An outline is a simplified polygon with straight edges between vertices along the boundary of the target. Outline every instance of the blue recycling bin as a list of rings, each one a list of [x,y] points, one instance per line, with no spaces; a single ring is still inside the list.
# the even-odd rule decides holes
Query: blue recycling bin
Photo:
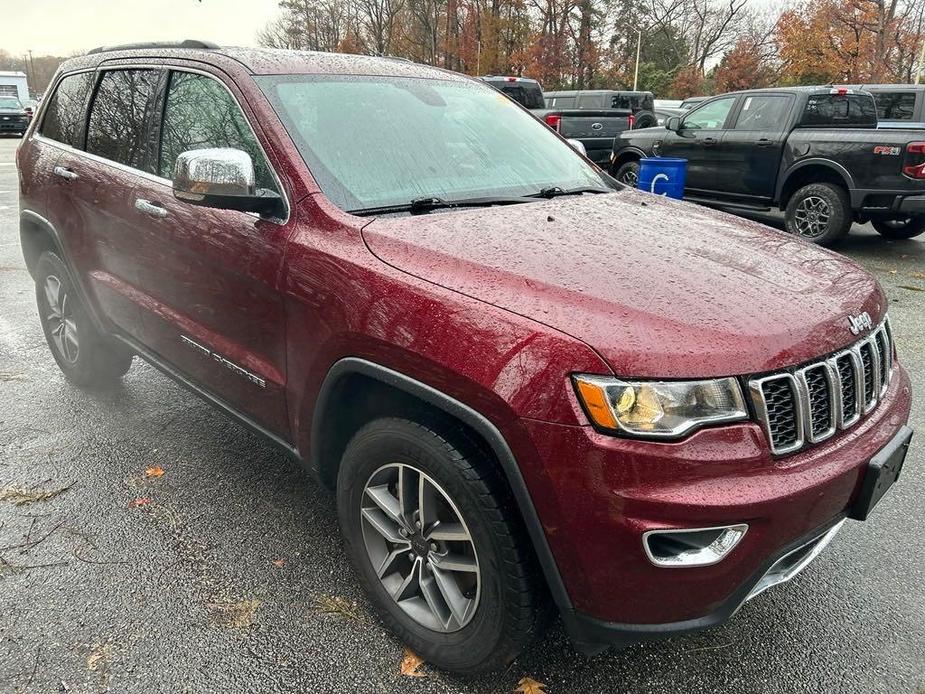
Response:
[[[659,157],[641,158],[637,186],[640,190],[677,199],[683,199],[687,168],[687,160],[678,158]]]

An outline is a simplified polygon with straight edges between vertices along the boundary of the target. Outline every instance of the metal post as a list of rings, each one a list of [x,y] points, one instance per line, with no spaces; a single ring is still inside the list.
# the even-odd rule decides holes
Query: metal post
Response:
[[[637,38],[637,46],[634,76],[633,91],[637,91],[638,83],[638,77],[640,56],[641,42],[641,36],[642,32],[639,28]]]

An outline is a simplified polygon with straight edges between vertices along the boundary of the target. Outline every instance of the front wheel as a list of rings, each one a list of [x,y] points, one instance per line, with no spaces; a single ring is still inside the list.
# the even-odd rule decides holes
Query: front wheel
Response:
[[[925,216],[910,216],[908,217],[893,219],[875,219],[871,220],[871,224],[878,233],[886,238],[896,240],[901,240],[910,239],[920,235],[925,231]]]
[[[615,172],[614,177],[619,182],[635,189],[638,185],[640,165],[638,161],[630,161],[621,165]]]
[[[848,232],[853,221],[848,194],[842,187],[828,183],[814,183],[802,187],[793,194],[787,205],[785,213],[785,227],[788,232],[816,244],[827,246],[832,244]]]
[[[456,430],[394,418],[381,418],[366,425],[352,438],[343,456],[337,482],[338,515],[347,551],[380,617],[400,639],[425,660],[442,669],[469,674],[505,668],[536,635],[543,621],[537,572],[513,512],[513,503],[491,460]]]

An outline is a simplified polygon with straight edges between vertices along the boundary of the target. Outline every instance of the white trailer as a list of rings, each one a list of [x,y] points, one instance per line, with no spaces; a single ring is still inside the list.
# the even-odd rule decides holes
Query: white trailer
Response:
[[[16,96],[23,104],[31,98],[29,91],[26,74],[24,72],[12,71],[0,71],[0,96]]]

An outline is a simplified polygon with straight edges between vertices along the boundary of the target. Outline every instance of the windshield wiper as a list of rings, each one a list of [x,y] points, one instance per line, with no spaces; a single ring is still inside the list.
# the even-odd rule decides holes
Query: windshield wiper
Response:
[[[496,205],[505,205],[532,202],[535,197],[489,196],[455,200],[448,200],[438,197],[425,197],[413,199],[407,203],[349,210],[351,214],[362,216],[371,216],[381,214],[408,212],[412,214],[420,214],[439,209],[446,209],[476,207],[486,207]]]
[[[541,189],[538,193],[532,195],[531,197],[545,198],[550,199],[555,197],[573,195],[578,195],[586,193],[595,194],[614,192],[612,188],[592,187],[582,187],[570,189],[564,189],[558,186],[552,186]]]

